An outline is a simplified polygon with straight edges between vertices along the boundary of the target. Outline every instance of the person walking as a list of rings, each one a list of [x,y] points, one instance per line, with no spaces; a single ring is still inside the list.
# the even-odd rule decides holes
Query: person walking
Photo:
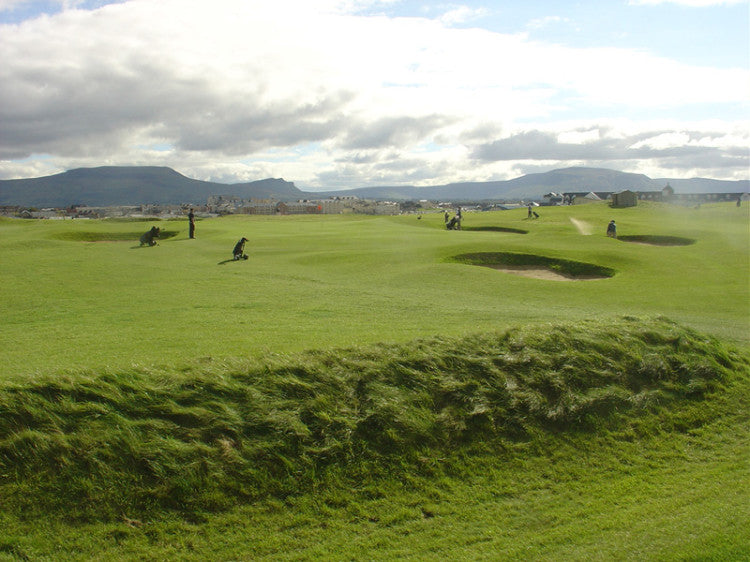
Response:
[[[616,228],[615,221],[611,220],[607,228],[607,235],[608,237],[617,238]]]

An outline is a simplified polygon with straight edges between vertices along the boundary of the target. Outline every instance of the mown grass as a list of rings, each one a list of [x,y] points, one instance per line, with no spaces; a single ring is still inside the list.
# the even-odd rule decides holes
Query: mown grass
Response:
[[[285,217],[229,217],[199,221],[196,240],[187,238],[187,221],[153,222],[179,234],[152,248],[138,248],[137,240],[107,243],[63,240],[59,237],[96,232],[100,237],[131,236],[152,224],[102,221],[0,221],[0,296],[5,330],[0,330],[0,360],[7,375],[29,376],[50,371],[113,368],[155,364],[170,365],[249,354],[260,357],[270,352],[289,352],[381,342],[404,342],[437,334],[460,337],[481,330],[506,329],[517,325],[627,315],[664,315],[686,325],[743,345],[750,343],[748,320],[750,314],[748,210],[730,205],[703,206],[700,210],[655,205],[615,211],[621,234],[669,234],[698,240],[692,246],[657,246],[627,243],[607,238],[603,232],[614,210],[597,204],[566,208],[544,208],[540,220],[526,221],[523,210],[467,214],[465,226],[527,229],[527,235],[484,230],[445,231],[440,215],[389,217],[337,216]],[[468,253],[515,253],[589,264],[616,271],[612,278],[597,282],[563,283],[523,278],[451,261],[454,256]],[[227,263],[234,243],[244,234],[250,259],[242,263]],[[571,219],[590,225],[591,234],[581,234]]]

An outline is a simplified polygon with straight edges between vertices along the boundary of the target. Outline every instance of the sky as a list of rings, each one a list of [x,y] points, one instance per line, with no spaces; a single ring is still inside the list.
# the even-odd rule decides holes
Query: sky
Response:
[[[281,177],[308,191],[391,185],[441,185],[455,182],[504,180],[570,166],[602,167],[660,178],[750,179],[750,2],[746,0],[472,0],[452,2],[413,0],[0,0],[0,179],[40,177],[79,167],[114,166],[168,166],[191,178],[229,183]]]

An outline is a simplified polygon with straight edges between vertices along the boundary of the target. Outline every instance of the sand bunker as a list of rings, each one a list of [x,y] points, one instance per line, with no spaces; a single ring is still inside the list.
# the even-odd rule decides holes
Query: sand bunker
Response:
[[[571,222],[576,228],[581,235],[589,236],[593,234],[594,230],[592,225],[582,220],[576,219],[571,217],[570,220]]]
[[[490,268],[506,273],[529,278],[557,281],[577,281],[586,280],[605,279],[609,276],[597,275],[585,275],[573,276],[567,275],[545,268],[540,268],[533,266],[519,266],[489,265]]]
[[[537,255],[496,252],[488,252],[484,253],[459,254],[452,259],[459,263],[488,267],[505,273],[538,279],[560,281],[574,281],[604,279],[612,277],[615,273],[613,269],[598,265]]]

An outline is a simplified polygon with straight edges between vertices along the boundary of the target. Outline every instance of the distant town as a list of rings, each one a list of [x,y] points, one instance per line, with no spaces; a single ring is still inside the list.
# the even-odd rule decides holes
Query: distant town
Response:
[[[244,199],[229,195],[209,196],[204,204],[185,203],[176,205],[164,204],[101,206],[74,205],[66,208],[40,208],[9,205],[0,206],[0,216],[35,219],[161,218],[165,219],[183,217],[192,209],[197,216],[210,217],[236,214],[257,215],[354,214],[377,215],[396,215],[410,213],[438,212],[462,207],[464,211],[506,210],[529,206],[579,205],[607,200],[612,207],[625,207],[636,206],[639,201],[658,201],[681,205],[696,206],[710,202],[735,202],[739,205],[748,199],[748,194],[735,192],[719,193],[676,193],[668,183],[661,191],[641,191],[623,190],[615,192],[596,191],[564,192],[549,192],[538,200],[478,201],[463,200],[447,201],[418,200],[410,201],[385,201],[349,196],[335,196],[318,199],[302,199],[293,202],[270,199]]]

